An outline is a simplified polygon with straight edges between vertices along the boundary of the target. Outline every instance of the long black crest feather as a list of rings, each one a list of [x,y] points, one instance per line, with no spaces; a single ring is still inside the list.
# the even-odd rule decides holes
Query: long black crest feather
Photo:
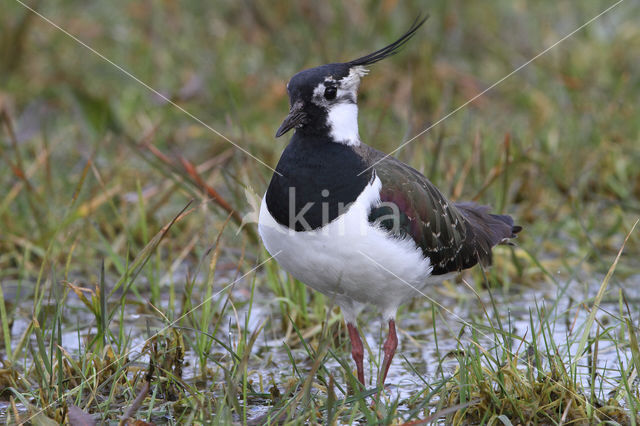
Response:
[[[366,66],[375,63],[395,54],[402,48],[407,41],[409,41],[421,25],[430,17],[428,15],[423,18],[419,15],[415,20],[409,30],[394,42],[379,50],[354,60],[347,62],[348,66]]]

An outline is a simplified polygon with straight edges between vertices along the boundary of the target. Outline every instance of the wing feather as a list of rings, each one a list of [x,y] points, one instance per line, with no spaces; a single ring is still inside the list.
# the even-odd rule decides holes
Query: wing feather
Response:
[[[458,271],[471,267],[479,262],[484,265],[490,265],[492,247],[513,237],[521,228],[513,225],[513,220],[510,216],[490,214],[488,207],[470,203],[452,203],[425,177],[421,173],[392,157],[386,157],[383,153],[363,145],[363,155],[370,164],[378,163],[374,166],[375,172],[382,182],[382,188],[380,194],[381,204],[372,208],[368,218],[370,222],[376,223],[391,234],[400,238],[411,238],[429,259],[433,267],[432,274],[437,275]]]

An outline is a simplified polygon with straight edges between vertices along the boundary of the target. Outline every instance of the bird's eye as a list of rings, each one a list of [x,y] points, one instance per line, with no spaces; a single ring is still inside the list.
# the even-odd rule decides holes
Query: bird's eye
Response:
[[[330,100],[332,100],[336,98],[337,92],[337,88],[334,86],[329,86],[325,88],[324,95],[325,99]]]

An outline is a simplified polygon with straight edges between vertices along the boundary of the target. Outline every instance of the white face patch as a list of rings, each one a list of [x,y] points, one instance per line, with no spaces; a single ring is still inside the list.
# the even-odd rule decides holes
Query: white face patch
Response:
[[[312,102],[323,108],[327,111],[327,124],[330,129],[330,135],[335,142],[352,146],[356,146],[360,144],[358,124],[357,91],[362,77],[369,72],[363,67],[357,66],[350,69],[349,74],[340,80],[336,80],[331,76],[328,77],[314,89]],[[325,89],[330,86],[337,86],[336,95],[334,99],[325,99]]]
[[[358,109],[356,103],[338,103],[330,106],[328,110],[328,114],[327,123],[330,128],[330,134],[334,141],[345,145],[356,146],[360,144],[358,128]]]
[[[362,77],[366,76],[369,71],[361,66],[355,66],[350,69],[348,76],[344,77],[340,82],[341,87],[345,89],[351,89],[351,88],[355,91],[357,91]]]

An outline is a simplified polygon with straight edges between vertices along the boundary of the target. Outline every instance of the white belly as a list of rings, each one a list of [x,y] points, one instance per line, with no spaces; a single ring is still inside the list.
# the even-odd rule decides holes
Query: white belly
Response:
[[[380,179],[376,178],[349,208],[346,212],[320,230],[297,232],[277,223],[269,212],[263,197],[259,220],[259,232],[268,251],[284,269],[301,281],[315,289],[334,298],[343,307],[350,303],[370,304],[378,307],[386,317],[393,317],[398,306],[412,297],[420,296],[425,287],[440,280],[428,280],[432,269],[429,260],[424,258],[421,251],[410,238],[402,239],[392,238],[383,230],[373,226],[367,221],[371,206],[379,204]]]

